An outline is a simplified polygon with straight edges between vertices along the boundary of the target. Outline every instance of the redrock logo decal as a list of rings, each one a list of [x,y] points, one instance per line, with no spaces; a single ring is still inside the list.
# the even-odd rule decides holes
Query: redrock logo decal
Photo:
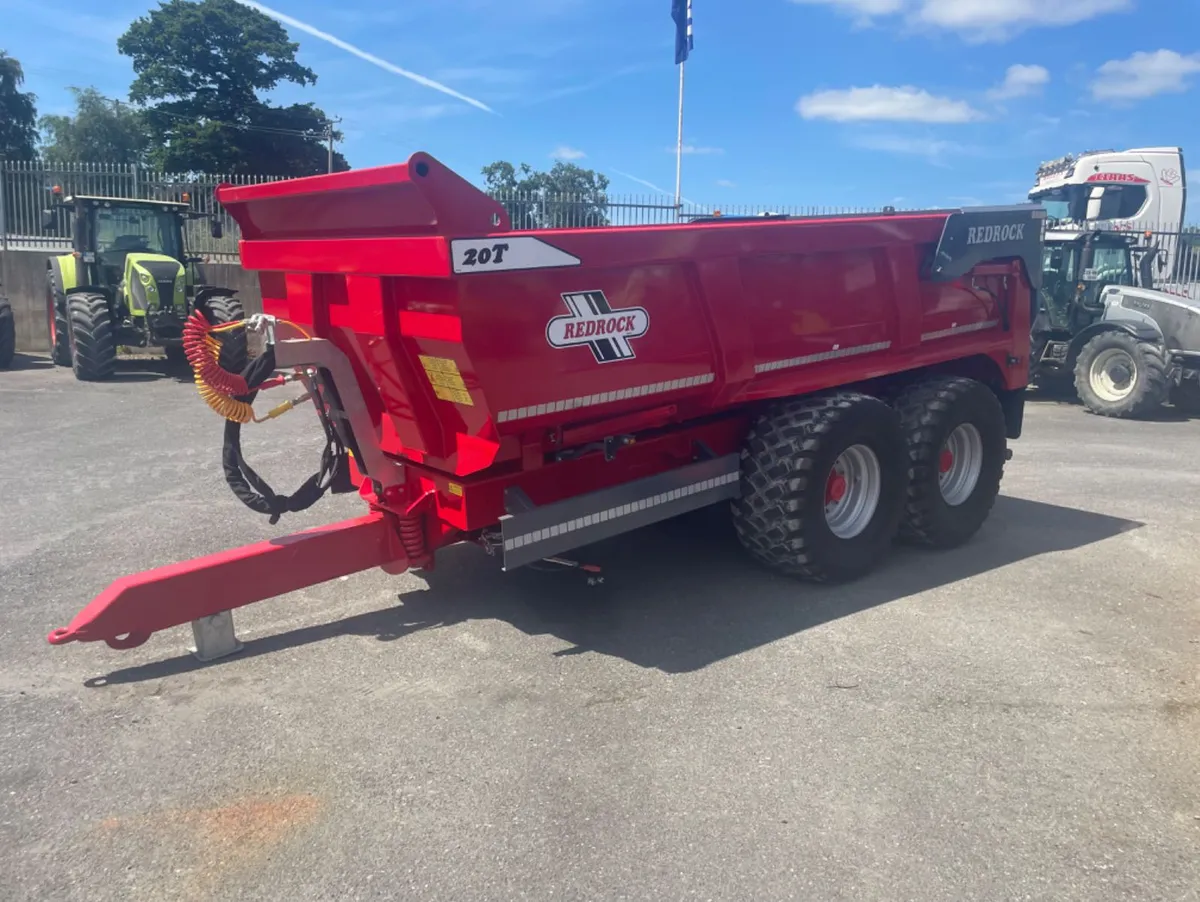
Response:
[[[1023,240],[1026,223],[1019,224],[974,227],[968,228],[967,245],[1015,241]]]
[[[598,364],[635,358],[635,354],[630,341],[645,335],[649,327],[649,318],[646,310],[640,307],[612,309],[602,290],[562,294],[562,299],[570,311],[570,315],[555,317],[547,324],[546,337],[550,345],[556,348],[566,348],[587,344]]]
[[[1149,180],[1132,174],[1124,173],[1096,173],[1087,179],[1088,182],[1124,183],[1145,184],[1149,184]]]

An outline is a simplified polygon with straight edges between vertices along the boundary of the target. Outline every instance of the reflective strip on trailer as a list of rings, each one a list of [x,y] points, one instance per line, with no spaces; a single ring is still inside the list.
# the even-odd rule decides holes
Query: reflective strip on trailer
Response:
[[[498,412],[496,421],[501,423],[582,408],[589,407],[704,385],[714,382],[714,373],[699,375],[569,399],[547,402],[542,404]]]
[[[654,476],[547,505],[519,511],[501,518],[504,564],[506,570],[578,548],[721,501],[740,497],[740,455],[731,454],[723,457],[708,459]]]
[[[870,344],[843,348],[835,345],[831,350],[798,357],[756,364],[755,369],[756,374],[760,374],[803,366],[830,360],[860,355],[888,349],[891,345],[891,341],[884,341]]]

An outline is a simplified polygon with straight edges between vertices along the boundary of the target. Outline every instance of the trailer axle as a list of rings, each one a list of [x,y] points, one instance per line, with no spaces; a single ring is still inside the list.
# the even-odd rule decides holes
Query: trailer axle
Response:
[[[116,580],[74,618],[68,627],[52,630],[47,639],[53,646],[75,642],[104,641],[114,649],[139,647],[156,631],[192,622],[199,658],[211,658],[237,649],[229,610],[368,569],[386,566],[389,572],[400,572],[408,562],[393,516],[376,510],[368,515],[162,567]]]

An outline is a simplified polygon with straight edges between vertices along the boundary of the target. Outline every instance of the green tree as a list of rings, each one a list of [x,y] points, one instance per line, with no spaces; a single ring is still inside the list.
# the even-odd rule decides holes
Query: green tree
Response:
[[[127,104],[104,96],[92,87],[81,89],[72,87],[76,107],[74,115],[45,115],[38,122],[44,136],[42,154],[47,161],[54,164],[74,162],[104,162],[128,164],[144,163],[151,140],[141,112]]]
[[[572,163],[556,162],[550,171],[538,171],[524,163],[518,168],[505,161],[498,161],[482,169],[488,191],[507,208],[515,229],[587,227],[609,225],[607,193],[609,181],[605,175]]]
[[[19,91],[24,82],[24,72],[19,61],[0,49],[0,157],[21,160],[31,159],[36,155],[37,119],[34,93]]]
[[[258,96],[284,82],[310,86],[316,82],[315,72],[296,61],[297,44],[288,40],[287,32],[278,22],[233,0],[167,0],[131,25],[118,41],[118,50],[132,59],[136,77],[130,89],[130,100],[145,106],[144,117],[152,138],[151,161],[164,169],[177,171],[296,176],[326,171],[326,114],[309,103],[274,108]],[[350,168],[342,155],[334,153],[335,170]]]

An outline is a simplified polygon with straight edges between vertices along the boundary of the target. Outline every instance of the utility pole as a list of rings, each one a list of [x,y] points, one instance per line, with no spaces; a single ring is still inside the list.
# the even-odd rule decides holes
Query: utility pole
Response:
[[[333,170],[334,130],[334,124],[341,121],[340,117],[335,119],[326,121],[326,137],[328,142],[327,157],[327,172],[332,174]]]

